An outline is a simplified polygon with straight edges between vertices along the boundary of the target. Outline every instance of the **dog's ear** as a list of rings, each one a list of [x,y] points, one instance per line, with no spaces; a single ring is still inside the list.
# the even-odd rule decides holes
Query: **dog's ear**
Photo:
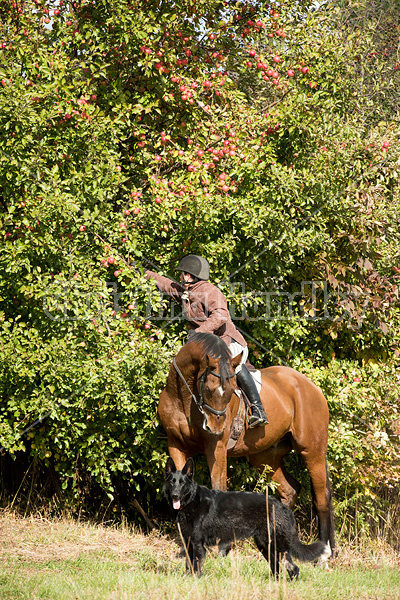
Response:
[[[190,478],[192,478],[194,474],[194,462],[192,458],[189,458],[186,463],[183,469],[182,468],[182,473]]]
[[[241,353],[233,358],[231,362],[232,367],[235,371],[236,368],[240,363],[242,359],[243,353],[242,351]]]
[[[172,458],[170,456],[167,460],[165,468],[165,477],[167,478],[169,477],[171,473],[176,472],[176,467],[174,462]]]

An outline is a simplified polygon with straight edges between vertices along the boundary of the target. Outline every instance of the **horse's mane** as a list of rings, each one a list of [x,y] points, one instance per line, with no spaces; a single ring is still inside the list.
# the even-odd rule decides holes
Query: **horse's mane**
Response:
[[[215,359],[220,359],[219,363],[219,367],[221,379],[221,383],[223,387],[230,376],[230,369],[229,362],[231,358],[231,354],[229,349],[225,342],[219,337],[213,334],[207,333],[196,333],[190,336],[190,342],[192,342],[200,344],[204,353],[203,356],[207,355]]]

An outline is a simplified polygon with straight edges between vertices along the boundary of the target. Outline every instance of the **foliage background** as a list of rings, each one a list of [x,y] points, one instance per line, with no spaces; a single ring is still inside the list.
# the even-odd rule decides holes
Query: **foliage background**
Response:
[[[174,276],[174,267],[183,253],[207,255],[215,280],[228,297],[237,324],[248,338],[254,365],[289,364],[311,377],[325,391],[332,414],[329,456],[339,522],[349,534],[361,526],[399,531],[386,521],[389,506],[398,507],[399,451],[398,299],[399,265],[398,5],[381,1],[330,1],[316,6],[306,1],[271,3],[179,0],[173,4],[156,0],[52,2],[3,2],[0,9],[0,132],[1,228],[0,285],[2,502],[30,505],[37,499],[69,510],[142,518],[131,508],[134,497],[150,515],[161,500],[162,469],[166,453],[165,437],[156,419],[156,405],[171,360],[184,337],[184,324],[137,270],[131,269],[132,261]],[[261,485],[244,460],[230,464],[231,487]],[[294,472],[303,480],[303,469],[292,459]],[[204,463],[199,463],[199,477],[208,481]],[[305,481],[304,506],[310,504]]]

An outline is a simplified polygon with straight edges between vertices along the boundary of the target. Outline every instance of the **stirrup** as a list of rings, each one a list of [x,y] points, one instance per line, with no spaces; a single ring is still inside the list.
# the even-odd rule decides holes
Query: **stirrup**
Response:
[[[261,415],[259,409],[253,405],[252,404],[252,408],[254,412],[251,414],[247,413],[247,421],[249,429],[256,428],[254,427],[268,425],[269,423],[267,416],[266,416],[264,411],[264,415]]]

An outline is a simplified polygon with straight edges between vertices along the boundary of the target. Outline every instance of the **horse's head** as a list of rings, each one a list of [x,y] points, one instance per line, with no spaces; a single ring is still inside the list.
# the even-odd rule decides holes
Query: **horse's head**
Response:
[[[242,353],[234,358],[220,357],[216,358],[206,354],[205,363],[202,373],[199,373],[199,381],[198,390],[200,403],[199,407],[203,414],[203,428],[209,433],[216,435],[221,435],[224,430],[226,418],[227,407],[236,386],[235,368],[240,364]]]

